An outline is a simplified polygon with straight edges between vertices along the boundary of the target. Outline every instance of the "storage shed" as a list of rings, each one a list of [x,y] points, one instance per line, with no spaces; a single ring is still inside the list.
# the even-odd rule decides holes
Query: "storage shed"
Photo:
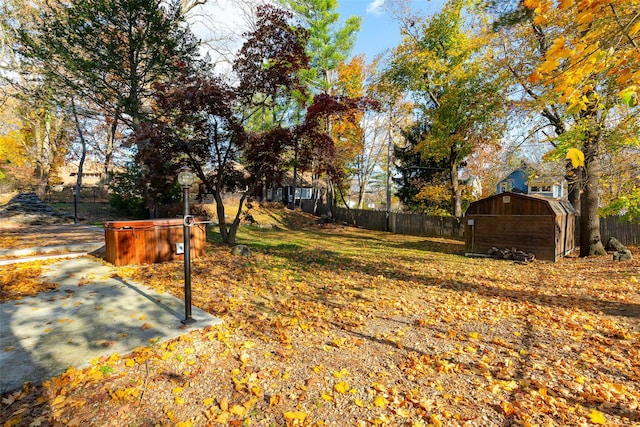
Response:
[[[486,254],[493,246],[499,249],[512,248],[534,254],[537,259],[555,261],[573,252],[575,248],[574,236],[576,212],[567,201],[556,199],[506,192],[473,202],[465,213],[465,246],[467,254]]]

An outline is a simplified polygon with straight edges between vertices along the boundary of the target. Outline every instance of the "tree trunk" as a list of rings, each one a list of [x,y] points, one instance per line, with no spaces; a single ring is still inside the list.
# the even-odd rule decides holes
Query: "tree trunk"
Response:
[[[458,175],[458,153],[454,146],[452,146],[449,159],[451,190],[452,204],[452,210],[453,216],[459,220],[462,218],[462,200],[461,189],[459,184]]]
[[[216,211],[219,229],[223,243],[228,243],[228,238],[229,238],[226,225],[225,210],[221,195],[219,191],[211,189],[216,203]]]
[[[565,180],[567,181],[567,197],[569,202],[576,212],[576,216],[580,216],[581,209],[580,205],[581,193],[583,185],[583,168],[581,167],[574,168],[572,165],[570,160],[567,160]]]
[[[364,205],[365,194],[368,183],[366,180],[363,180],[359,186],[358,190],[357,203],[357,209],[363,209]]]
[[[111,174],[113,159],[113,154],[115,147],[115,141],[117,132],[118,120],[119,113],[116,109],[115,116],[112,120],[108,129],[107,141],[105,149],[104,176],[103,184],[109,185],[111,180]]]
[[[296,139],[296,141],[294,151],[294,159],[293,180],[292,190],[293,194],[293,201],[291,207],[291,209],[295,210],[295,196],[297,188],[298,160],[298,143]]]
[[[239,228],[241,220],[242,210],[244,202],[250,193],[250,191],[245,191],[239,201],[238,206],[238,210],[233,222],[227,226],[226,221],[224,204],[221,196],[221,192],[213,189],[209,185],[207,188],[212,192],[216,203],[216,212],[218,221],[219,229],[223,243],[230,245],[235,245],[237,232]]]
[[[600,172],[597,158],[594,154],[594,149],[585,147],[585,160],[586,178],[584,188],[580,198],[580,257],[596,255],[607,255],[601,242],[600,227],[597,211],[599,203],[598,183]]]
[[[227,239],[224,243],[231,245],[236,245],[236,236],[240,225],[243,205],[245,200],[249,193],[249,191],[245,191],[239,201],[238,205],[238,209],[235,217],[227,232]]]
[[[583,190],[580,196],[580,256],[583,257],[595,255],[607,255],[601,241],[600,226],[597,211],[599,204],[599,195],[598,191],[600,175],[600,169],[598,155],[601,133],[599,125],[596,119],[597,112],[595,103],[592,103],[588,110],[583,113],[583,118],[590,122],[589,129],[586,133],[584,145],[584,173],[585,177]]]
[[[81,144],[82,150],[78,168],[77,172],[77,176],[74,194],[74,223],[79,223],[78,210],[78,205],[80,198],[80,193],[82,185],[83,175],[83,166],[86,158],[87,150],[87,145],[86,141],[84,137],[83,131],[79,121],[75,104],[75,100],[71,99],[72,110],[76,127]]]

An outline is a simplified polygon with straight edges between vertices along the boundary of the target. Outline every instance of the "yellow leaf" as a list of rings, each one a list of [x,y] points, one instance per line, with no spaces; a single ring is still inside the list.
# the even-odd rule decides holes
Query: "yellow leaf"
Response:
[[[470,334],[469,332],[469,337],[473,339],[478,339],[479,337],[479,333],[477,332],[471,332]]]
[[[579,24],[587,24],[593,22],[594,18],[594,13],[590,10],[586,10],[586,11],[579,13],[576,18],[576,22]]]
[[[182,392],[182,388],[180,387],[176,387],[172,389],[172,393],[176,395],[178,395]]]
[[[574,0],[560,0],[560,3],[558,7],[561,10],[565,10],[569,8],[570,6],[574,4]]]
[[[500,381],[500,384],[503,389],[507,391],[512,391],[518,388],[518,384],[517,382],[512,380],[513,381]]]
[[[565,159],[566,157],[566,159],[571,161],[573,167],[576,168],[581,166],[584,167],[584,153],[580,150],[576,148],[570,148],[567,152]]]
[[[131,367],[135,366],[135,361],[133,359],[129,358],[127,359],[126,360],[125,364],[127,367]]]
[[[631,37],[640,31],[640,21],[638,21],[629,29],[628,33]]]
[[[387,392],[387,388],[382,384],[377,382],[373,382],[371,386],[374,390],[381,392]]]
[[[332,396],[328,394],[323,392],[321,395],[321,398],[326,401],[330,401],[333,400]]]
[[[175,403],[180,405],[184,404],[184,399],[182,397],[178,396],[175,399]]]
[[[228,412],[224,412],[216,416],[214,421],[218,423],[226,425],[228,423],[228,419],[230,415]]]
[[[528,76],[527,81],[534,84],[539,82],[540,81],[542,77],[540,73],[536,70]]]
[[[574,381],[580,384],[584,384],[586,380],[587,379],[583,376],[579,376],[575,378]]]
[[[538,71],[543,74],[551,73],[552,72],[556,69],[559,64],[559,62],[553,58],[548,58],[538,69]]]
[[[347,369],[344,368],[339,371],[333,372],[333,376],[336,378],[341,378],[349,373]]]
[[[406,409],[400,408],[398,408],[395,412],[397,413],[395,414],[403,418],[411,418],[412,415],[410,411]]]
[[[388,400],[385,397],[381,396],[377,396],[374,400],[373,402],[375,406],[383,408],[388,404]]]
[[[269,402],[270,406],[274,406],[278,405],[281,401],[282,399],[280,395],[275,394],[272,396],[271,397]]]
[[[442,425],[442,421],[438,418],[436,414],[432,414],[430,417],[430,420],[433,425],[437,427],[441,427]]]
[[[364,408],[364,402],[360,399],[357,398],[355,399],[354,400],[355,405],[362,408],[363,406]]]
[[[556,38],[547,52],[547,57],[561,58],[565,58],[569,56],[570,52],[566,47],[565,43],[566,41],[565,37]]]
[[[234,415],[240,416],[240,417],[244,415],[246,411],[245,407],[240,405],[234,405],[230,408],[229,412]]]
[[[228,411],[229,407],[228,397],[224,397],[220,402],[219,405],[221,410],[224,412]]]
[[[536,15],[534,18],[534,24],[539,25],[543,25],[547,23],[548,22],[548,18],[544,15]]]
[[[190,420],[185,420],[187,421],[179,422],[176,425],[176,427],[192,427],[193,424],[192,423]]]
[[[213,403],[214,399],[212,398],[207,398],[203,400],[203,404],[206,406],[211,406]]]
[[[604,414],[600,412],[593,408],[589,414],[589,418],[590,418],[592,423],[597,424],[604,425],[606,424],[606,420]]]
[[[344,394],[348,391],[349,387],[347,383],[343,381],[339,381],[334,387],[335,391],[336,391],[339,393]]]
[[[307,413],[306,413],[302,411],[289,411],[283,413],[283,416],[288,419],[295,420],[303,420],[307,417]]]
[[[251,393],[255,395],[256,396],[260,396],[262,390],[260,386],[255,385],[250,388]]]
[[[508,402],[503,400],[504,401],[501,401],[500,405],[506,415],[508,416],[514,413],[514,409],[512,404]]]

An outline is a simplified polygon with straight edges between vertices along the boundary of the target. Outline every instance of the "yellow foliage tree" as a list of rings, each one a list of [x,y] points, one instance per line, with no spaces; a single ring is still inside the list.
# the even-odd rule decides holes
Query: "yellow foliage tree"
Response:
[[[560,24],[564,31],[554,39],[545,56],[545,60],[530,77],[530,81],[544,80],[546,85],[553,86],[554,90],[560,97],[559,101],[569,103],[569,112],[579,112],[587,109],[592,97],[603,90],[615,90],[623,104],[634,108],[638,102],[638,90],[640,83],[640,2],[636,0],[615,0],[601,1],[581,0],[575,1],[525,0],[525,6],[535,11],[534,24],[542,26]],[[601,85],[602,81],[597,76],[608,76],[606,88]]]
[[[428,19],[410,19],[402,43],[394,50],[388,77],[410,94],[416,102],[417,119],[423,122],[427,131],[423,140],[416,146],[423,158],[447,161],[451,209],[451,214],[457,218],[462,217],[462,188],[458,179],[458,173],[464,161],[478,146],[497,143],[504,128],[503,113],[505,104],[503,75],[501,71],[492,67],[492,51],[486,48],[490,36],[481,30],[486,23],[482,15],[474,17],[475,10],[471,1],[449,0],[440,13]]]
[[[525,0],[524,5],[534,12],[533,24],[539,28],[541,33],[548,28],[553,36],[548,42],[541,62],[528,78],[529,83],[542,85],[557,103],[566,106],[566,113],[571,117],[570,128],[563,137],[565,144],[579,148],[584,155],[584,180],[580,202],[581,222],[580,226],[581,256],[605,253],[601,240],[597,214],[599,205],[600,179],[601,168],[598,158],[605,149],[617,140],[629,139],[626,135],[636,135],[630,138],[637,143],[639,126],[637,117],[638,89],[640,78],[640,17],[638,0],[576,1]]]

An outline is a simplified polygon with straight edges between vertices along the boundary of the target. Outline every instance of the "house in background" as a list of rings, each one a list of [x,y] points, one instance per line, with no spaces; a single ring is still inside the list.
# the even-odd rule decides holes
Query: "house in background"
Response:
[[[523,166],[513,171],[508,175],[497,183],[496,189],[496,193],[499,194],[507,192],[522,194],[528,194],[528,188],[527,184],[529,173]]]
[[[470,192],[474,200],[478,200],[482,194],[482,184],[480,180],[477,176],[471,175],[465,172],[458,174],[459,184],[467,186],[470,188]]]
[[[269,188],[266,185],[262,190],[261,199],[267,201],[280,202],[286,204],[293,202],[294,195],[293,194],[293,173],[288,171],[279,184],[273,187]],[[304,174],[299,174],[296,178],[295,199],[297,204],[302,200],[307,200],[312,199],[313,196],[312,179],[309,173]]]
[[[539,174],[534,170],[526,166],[523,166],[511,172],[511,173],[497,183],[496,192],[498,194],[509,192],[520,194],[536,195],[541,196],[561,199],[567,197],[566,186],[564,178],[545,174]]]
[[[528,195],[540,195],[546,197],[562,199],[566,197],[567,193],[566,191],[565,180],[561,178],[549,176],[536,176],[529,179],[528,183]]]
[[[83,166],[82,181],[83,187],[95,187],[104,182],[105,182],[104,169],[104,164],[90,160],[86,160]],[[74,162],[68,162],[60,167],[58,174],[62,180],[61,187],[74,187],[77,181],[78,163]]]

